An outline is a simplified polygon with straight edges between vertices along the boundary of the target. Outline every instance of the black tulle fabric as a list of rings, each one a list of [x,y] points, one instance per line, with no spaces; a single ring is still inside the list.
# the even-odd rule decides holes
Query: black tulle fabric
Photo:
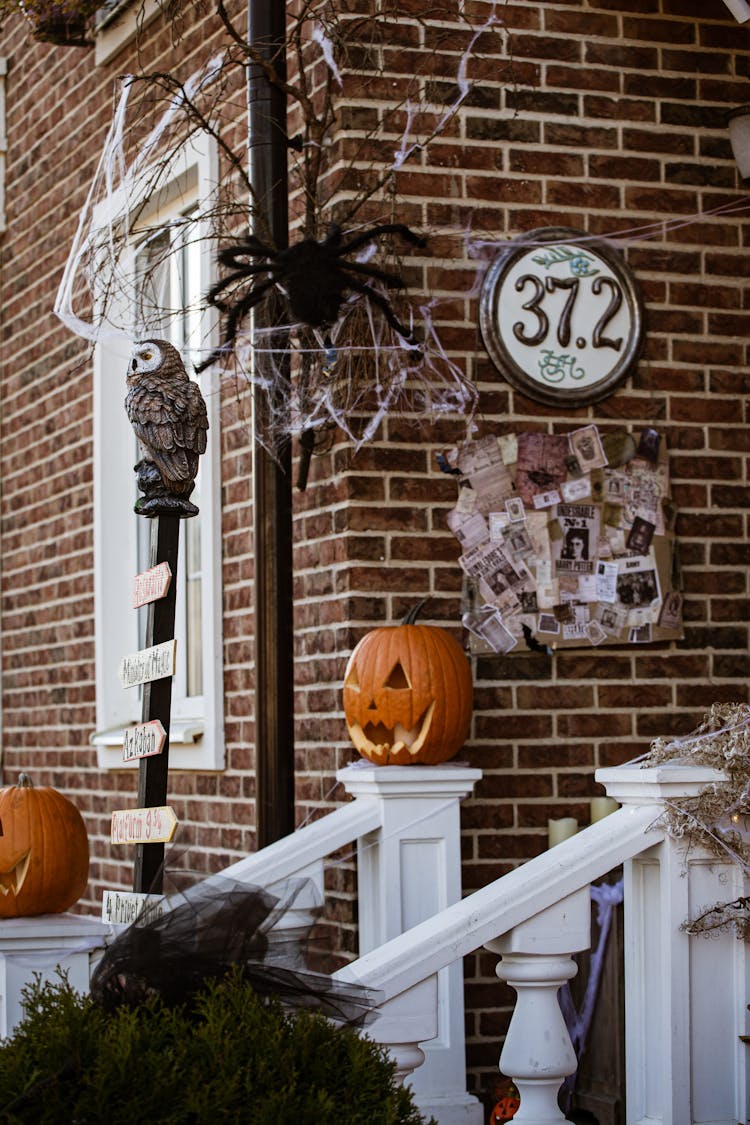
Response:
[[[275,996],[288,1007],[313,1009],[336,1020],[360,1027],[374,1018],[378,995],[362,986],[343,983],[300,966],[310,926],[305,932],[283,925],[285,914],[293,907],[305,885],[304,881],[291,882],[281,896],[227,879],[214,879],[188,888],[170,900],[171,909],[143,923],[136,921],[115,938],[105,951],[91,979],[91,995],[108,1010],[123,1005],[133,1006],[156,995],[167,1005],[188,1004],[207,982],[220,979],[237,966],[259,996]]]

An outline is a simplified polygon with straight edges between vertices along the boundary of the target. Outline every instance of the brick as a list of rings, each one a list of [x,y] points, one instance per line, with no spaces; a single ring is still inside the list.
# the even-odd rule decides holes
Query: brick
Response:
[[[655,121],[655,111],[652,103],[637,98],[617,98],[589,95],[584,98],[584,113],[587,117],[616,119],[642,122],[646,123]]]
[[[623,145],[627,151],[659,153],[667,155],[681,155],[687,156],[695,154],[696,138],[694,134],[686,134],[680,131],[668,132],[662,126],[653,130],[629,128],[623,130]]]
[[[620,180],[657,181],[661,180],[661,170],[658,161],[644,158],[590,155],[589,160],[589,172],[592,177],[616,181]]]
[[[696,43],[696,30],[692,20],[661,20],[653,18],[632,18],[625,16],[623,20],[623,34],[626,39],[644,40],[652,44],[660,42],[672,45],[678,43],[683,45]]]
[[[616,70],[599,67],[593,68],[588,67],[583,69],[575,67],[556,66],[551,64],[546,66],[546,84],[552,88],[558,87],[564,88],[618,92],[620,87],[620,79],[619,74]]]
[[[551,59],[558,63],[562,61],[575,62],[580,62],[582,58],[582,44],[576,37],[570,38],[535,35],[516,34],[513,38],[513,47],[514,55],[522,58]]]

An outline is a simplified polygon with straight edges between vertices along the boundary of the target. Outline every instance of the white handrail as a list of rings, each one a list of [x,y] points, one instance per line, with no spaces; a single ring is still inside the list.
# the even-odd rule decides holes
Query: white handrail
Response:
[[[324,857],[381,827],[381,804],[375,800],[362,798],[342,806],[274,843],[226,868],[218,875],[209,877],[205,882],[209,884],[215,879],[223,882],[228,879],[247,884],[268,887],[298,874]]]
[[[662,840],[665,831],[655,823],[664,809],[660,805],[626,806],[434,916],[335,972],[335,979],[358,982],[381,991],[386,1001],[425,980],[439,970],[519,925]]]

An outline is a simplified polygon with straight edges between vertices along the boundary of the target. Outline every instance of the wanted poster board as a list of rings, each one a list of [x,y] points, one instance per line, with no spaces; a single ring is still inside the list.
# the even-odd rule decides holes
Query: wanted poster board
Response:
[[[458,502],[446,521],[463,548],[459,561],[476,596],[462,620],[472,636],[472,651],[505,653],[516,650],[648,643],[682,638],[682,598],[675,569],[674,526],[676,512],[670,498],[668,454],[658,432],[650,428],[637,435],[622,431],[602,435],[594,423],[565,434],[526,432],[483,437],[437,459],[459,482]]]

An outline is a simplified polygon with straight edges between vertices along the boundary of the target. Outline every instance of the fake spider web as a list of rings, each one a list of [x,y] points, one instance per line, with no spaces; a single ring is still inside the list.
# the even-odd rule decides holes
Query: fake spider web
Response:
[[[242,165],[225,140],[244,119],[246,64],[231,47],[214,55],[182,84],[168,75],[126,76],[57,295],[54,311],[70,330],[93,343],[119,338],[130,340],[161,334],[175,340],[176,325],[189,323],[189,336],[181,341],[185,363],[198,365],[217,350],[216,319],[199,299],[186,308],[165,280],[186,248],[213,250],[243,236],[254,213],[251,186]],[[255,415],[256,436],[275,454],[292,436],[340,429],[357,448],[374,437],[387,417],[397,416],[417,424],[444,416],[472,417],[478,394],[460,364],[446,353],[436,327],[438,301],[386,288],[377,280],[369,283],[417,338],[417,347],[394,329],[375,302],[359,292],[346,295],[335,322],[324,332],[287,318],[271,330],[263,327],[263,317],[245,319],[232,347],[223,351],[213,366],[236,382],[236,401],[249,419],[252,387],[264,391],[265,409]],[[449,107],[407,106],[405,131],[394,154],[393,172],[424,147],[424,140],[412,132],[417,117],[422,125],[428,107],[435,117],[430,137],[438,136],[470,92],[465,68],[477,37],[496,21],[494,15],[476,31],[458,66],[457,96]],[[198,152],[212,171],[208,195],[165,226],[157,214],[175,193],[188,190],[189,168]],[[363,265],[378,255],[378,268],[389,268],[381,247],[373,242],[350,260]],[[330,42],[319,27],[312,37],[328,67],[335,66]],[[284,309],[284,283],[275,284]],[[364,228],[353,224],[344,234],[355,235]]]

